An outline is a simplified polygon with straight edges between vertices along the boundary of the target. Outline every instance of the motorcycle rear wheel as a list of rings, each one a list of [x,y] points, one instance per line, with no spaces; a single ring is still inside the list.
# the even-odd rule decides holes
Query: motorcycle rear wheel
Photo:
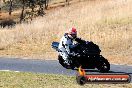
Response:
[[[98,64],[97,69],[102,73],[108,73],[110,69],[110,64],[107,59],[106,59],[102,56],[99,57],[101,58],[97,58],[100,60]]]

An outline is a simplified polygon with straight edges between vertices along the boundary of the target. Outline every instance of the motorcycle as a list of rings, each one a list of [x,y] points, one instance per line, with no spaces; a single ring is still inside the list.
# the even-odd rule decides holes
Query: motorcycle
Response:
[[[58,59],[60,64],[65,68],[70,69],[74,69],[75,67],[78,68],[81,66],[84,69],[93,69],[97,68],[100,72],[108,72],[110,69],[110,64],[107,59],[106,59],[101,55],[100,54],[101,50],[100,50],[98,45],[97,45],[92,42],[87,41],[79,39],[78,37],[76,40],[78,42],[73,49],[72,47],[71,50],[72,51],[74,51],[75,55],[69,56],[71,61],[70,62],[70,66],[65,63],[63,62],[65,62],[61,55],[58,55]],[[52,42],[52,48],[59,52],[60,52],[62,51],[58,49],[59,43],[57,42]]]

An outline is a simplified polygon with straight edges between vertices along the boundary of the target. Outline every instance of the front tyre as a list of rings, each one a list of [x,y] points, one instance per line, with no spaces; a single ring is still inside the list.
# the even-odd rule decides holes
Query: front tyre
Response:
[[[58,55],[58,58],[59,62],[64,68],[69,69],[74,69],[76,67],[72,65],[66,65],[68,64],[64,63],[64,58],[63,60],[62,56]],[[71,63],[70,62],[70,64],[71,64]]]

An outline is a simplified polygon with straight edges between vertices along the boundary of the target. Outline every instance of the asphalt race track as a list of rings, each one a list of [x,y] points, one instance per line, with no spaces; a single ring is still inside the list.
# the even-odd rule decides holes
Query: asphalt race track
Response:
[[[31,60],[27,59],[11,58],[6,58],[0,57],[0,70],[9,71],[7,70],[14,71],[26,72],[41,73],[56,74],[71,75],[69,76],[76,75],[77,71],[76,73],[76,70],[72,70],[63,68],[58,62],[57,60]],[[127,73],[131,75],[132,78],[132,66],[122,65],[115,65],[111,64],[110,74],[111,73]],[[99,71],[95,69],[94,70],[92,69],[88,70],[87,69],[87,73],[93,74],[95,73],[99,73]]]

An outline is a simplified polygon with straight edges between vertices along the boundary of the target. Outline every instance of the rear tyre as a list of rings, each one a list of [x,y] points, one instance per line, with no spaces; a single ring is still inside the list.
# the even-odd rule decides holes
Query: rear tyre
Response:
[[[106,59],[102,56],[99,57],[101,58],[97,58],[101,60],[99,62],[97,68],[101,73],[105,73],[109,72],[110,68],[110,65],[107,59]]]

